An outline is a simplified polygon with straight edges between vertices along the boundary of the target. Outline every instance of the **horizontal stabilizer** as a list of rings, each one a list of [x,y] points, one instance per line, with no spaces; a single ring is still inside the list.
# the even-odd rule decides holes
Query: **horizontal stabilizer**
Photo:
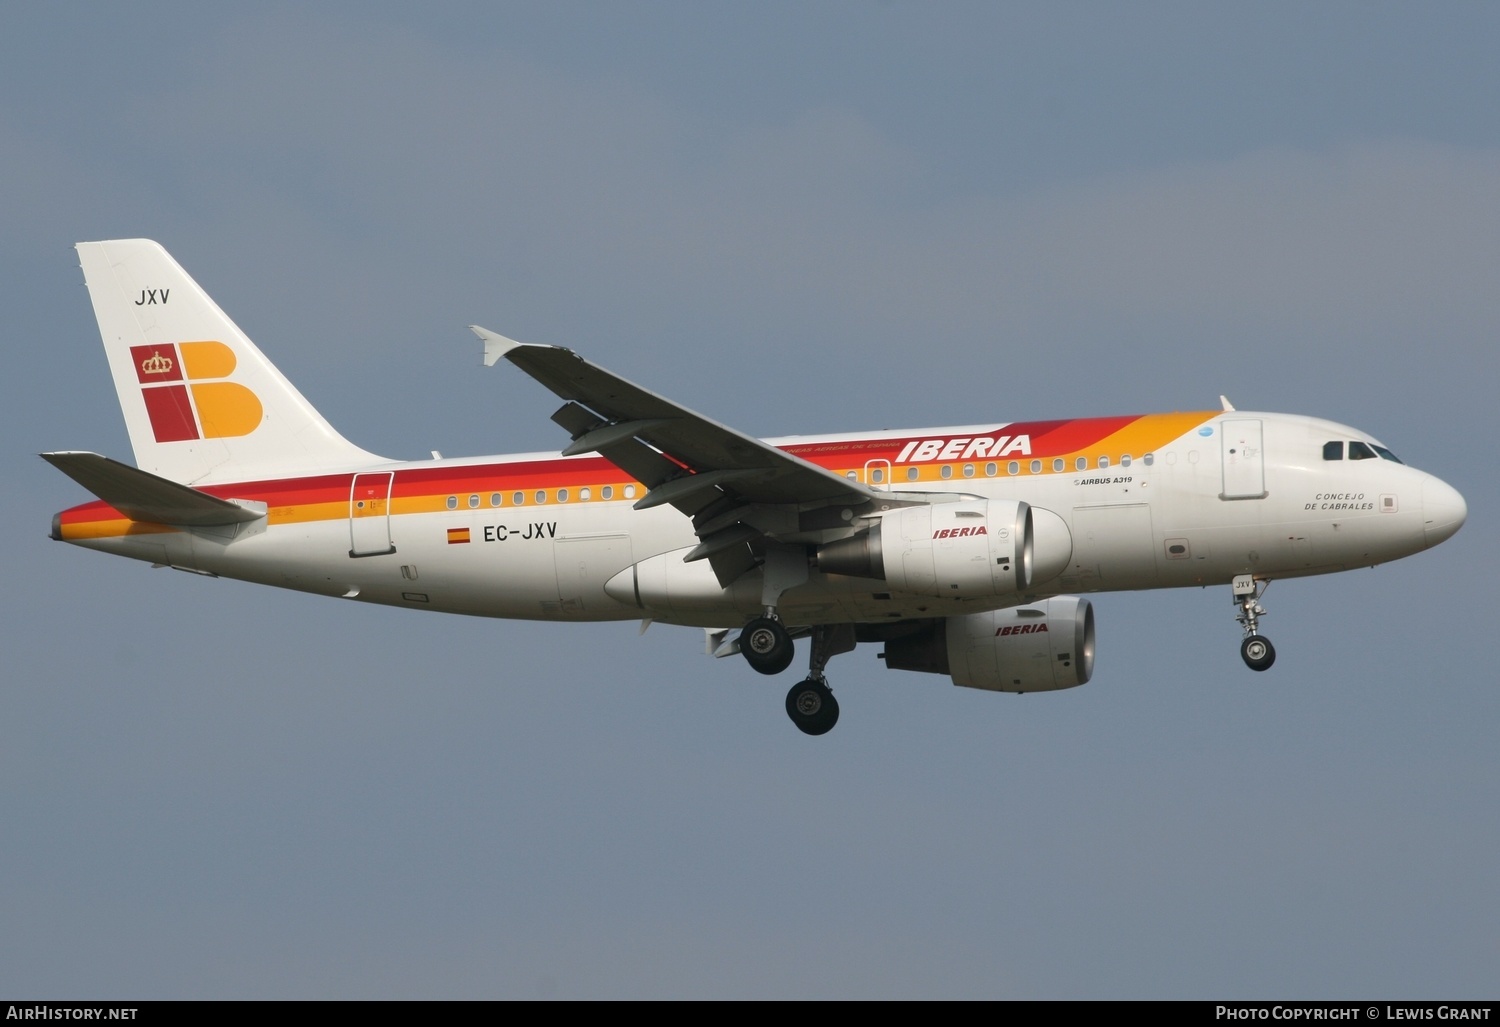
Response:
[[[257,520],[265,514],[94,453],[84,452],[52,452],[39,455],[102,500],[132,520],[190,527],[220,526]]]

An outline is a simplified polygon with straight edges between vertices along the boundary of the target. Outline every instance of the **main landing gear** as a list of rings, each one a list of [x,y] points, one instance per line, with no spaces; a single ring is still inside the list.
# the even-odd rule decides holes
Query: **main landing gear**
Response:
[[[740,651],[751,667],[759,673],[770,675],[779,674],[789,666],[794,656],[794,644],[788,631],[773,614],[752,619],[740,633]]]
[[[788,716],[801,732],[814,736],[825,734],[835,726],[839,716],[839,705],[827,683],[823,671],[832,656],[855,649],[856,639],[853,625],[819,625],[812,628],[809,676],[788,690],[785,706]],[[777,674],[788,667],[794,655],[794,646],[790,633],[772,613],[749,621],[739,636],[740,650],[751,667],[763,674]]]
[[[1251,670],[1262,671],[1269,669],[1275,661],[1276,653],[1271,641],[1259,633],[1258,618],[1267,614],[1260,601],[1270,581],[1258,581],[1251,575],[1236,575],[1233,581],[1233,600],[1239,609],[1235,619],[1242,625],[1245,635],[1240,650],[1242,659]]]
[[[793,686],[786,696],[786,710],[793,723],[804,733],[814,736],[825,734],[836,724],[839,714],[839,706],[825,680],[809,678]]]
[[[740,651],[752,668],[763,674],[778,674],[789,666],[795,653],[792,638],[776,611],[783,593],[808,581],[809,553],[803,546],[766,545],[762,563],[762,615],[749,621],[738,636]],[[811,652],[809,676],[788,692],[785,705],[789,717],[800,730],[809,735],[822,735],[832,729],[839,717],[839,706],[822,672],[832,655],[852,650],[857,642],[853,625],[817,625],[811,628]]]

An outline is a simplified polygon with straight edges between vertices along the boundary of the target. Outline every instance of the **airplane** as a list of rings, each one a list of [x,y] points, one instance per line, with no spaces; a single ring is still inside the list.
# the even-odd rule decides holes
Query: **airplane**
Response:
[[[823,735],[840,714],[824,670],[832,657],[873,642],[889,669],[945,674],[958,686],[1023,694],[1085,685],[1095,670],[1095,622],[1089,592],[1227,585],[1242,632],[1241,657],[1250,670],[1266,671],[1277,654],[1259,626],[1270,581],[1376,565],[1425,550],[1451,537],[1467,519],[1464,497],[1437,477],[1406,465],[1368,433],[1314,417],[1237,410],[1221,396],[1221,410],[1004,423],[757,440],[617,376],[562,347],[519,343],[475,325],[486,367],[506,360],[564,401],[551,419],[570,437],[562,452],[395,462],[362,450],[339,434],[157,242],[139,239],[80,243],[76,247],[133,448],[136,467],[88,451],[40,454],[98,498],[53,516],[52,539],[181,570],[416,610],[551,621],[642,620],[702,628],[712,656],[741,656],[762,675],[789,668],[799,639],[809,640],[808,675],[786,693],[786,713],[803,733]]]

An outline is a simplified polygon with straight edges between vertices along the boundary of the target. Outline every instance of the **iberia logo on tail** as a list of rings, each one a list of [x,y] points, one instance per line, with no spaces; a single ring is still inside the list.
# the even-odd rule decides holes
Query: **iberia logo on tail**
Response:
[[[248,388],[228,379],[238,363],[231,348],[219,341],[197,341],[173,344],[134,346],[130,350],[155,438],[158,443],[244,436],[256,430],[264,416],[259,398]]]

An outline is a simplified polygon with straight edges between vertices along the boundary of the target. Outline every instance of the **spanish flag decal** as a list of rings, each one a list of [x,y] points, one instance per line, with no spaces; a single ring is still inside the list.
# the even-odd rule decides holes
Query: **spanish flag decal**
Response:
[[[470,529],[466,527],[464,528],[453,528],[447,529],[447,538],[448,544],[466,544],[470,542]]]

